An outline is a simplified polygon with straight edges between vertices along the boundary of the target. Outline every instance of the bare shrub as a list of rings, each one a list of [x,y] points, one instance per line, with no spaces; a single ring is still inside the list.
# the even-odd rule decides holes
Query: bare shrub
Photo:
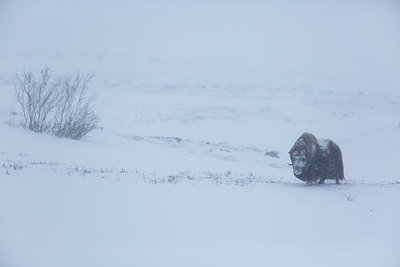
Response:
[[[41,70],[39,77],[35,78],[34,73],[25,71],[16,75],[16,81],[14,85],[17,100],[21,107],[23,118],[20,124],[24,128],[36,132],[43,133],[48,133],[60,137],[75,139],[79,139],[97,127],[98,118],[93,109],[94,96],[87,97],[87,85],[94,75],[91,73],[85,75],[77,74],[69,76],[53,78],[47,66]]]
[[[83,75],[78,74],[66,77],[62,80],[60,90],[61,88],[61,100],[56,110],[55,119],[52,130],[53,134],[57,136],[75,139],[79,139],[91,131],[96,128],[96,124],[98,119],[94,112],[92,104],[94,100],[94,96],[87,97],[87,85],[94,75],[92,74]]]
[[[37,132],[46,132],[52,127],[51,122],[53,119],[48,117],[54,115],[54,111],[60,99],[60,88],[61,80],[58,80],[50,84],[51,76],[48,68],[44,68],[41,72],[39,78],[35,79],[33,73],[24,71],[22,74],[18,73],[16,75],[16,83],[14,84],[17,100],[21,107],[24,118],[20,125],[25,128]]]

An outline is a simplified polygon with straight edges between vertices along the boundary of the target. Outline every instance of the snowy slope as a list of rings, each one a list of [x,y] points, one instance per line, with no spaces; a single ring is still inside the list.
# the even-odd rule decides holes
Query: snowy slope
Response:
[[[217,1],[164,2],[118,1],[111,5],[106,1],[61,1],[56,3],[47,0],[38,2],[22,1],[5,1],[0,4],[0,35],[2,45],[0,50],[0,266],[316,266],[398,266],[400,241],[400,178],[397,165],[400,158],[400,51],[398,3],[387,1],[306,3],[301,4],[254,1]],[[14,72],[23,68],[36,70],[48,65],[55,74],[96,71],[90,90],[97,95],[95,107],[100,119],[100,127],[78,142],[30,132],[9,125],[10,120],[18,121],[20,115],[12,87]],[[340,186],[329,182],[325,185],[308,186],[295,178],[290,167],[287,153],[297,138],[305,131],[333,140],[342,148],[346,179]]]

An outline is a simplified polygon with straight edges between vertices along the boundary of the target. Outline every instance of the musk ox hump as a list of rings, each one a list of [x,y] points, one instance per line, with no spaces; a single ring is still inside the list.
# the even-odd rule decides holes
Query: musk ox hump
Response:
[[[318,144],[321,150],[326,150],[330,149],[328,147],[330,143],[331,142],[332,142],[331,140],[327,139],[317,139]]]

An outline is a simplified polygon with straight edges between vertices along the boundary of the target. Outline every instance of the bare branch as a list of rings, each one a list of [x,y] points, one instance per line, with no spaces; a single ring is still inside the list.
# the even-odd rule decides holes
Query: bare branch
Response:
[[[57,78],[53,78],[48,67],[46,67],[41,70],[39,78],[35,79],[33,73],[24,71],[21,73],[16,73],[16,79],[14,85],[16,98],[21,107],[23,118],[21,125],[25,128],[37,132],[46,132],[57,136],[75,139],[79,139],[97,127],[98,118],[93,109],[94,96],[87,97],[88,84],[95,74],[89,73],[85,75],[78,74]]]

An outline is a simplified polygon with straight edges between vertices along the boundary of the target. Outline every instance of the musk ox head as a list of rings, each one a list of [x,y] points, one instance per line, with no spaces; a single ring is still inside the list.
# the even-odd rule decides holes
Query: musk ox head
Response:
[[[293,172],[296,177],[304,181],[310,179],[309,172],[314,160],[314,156],[316,152],[317,148],[317,139],[312,134],[308,133],[304,133],[303,135],[299,137],[289,152],[291,161],[292,163],[289,165],[293,166]]]
[[[300,176],[305,172],[307,164],[307,160],[305,156],[305,149],[300,148],[300,149],[292,151],[294,152],[292,153],[291,154],[291,158],[293,169],[293,171],[296,176]]]

